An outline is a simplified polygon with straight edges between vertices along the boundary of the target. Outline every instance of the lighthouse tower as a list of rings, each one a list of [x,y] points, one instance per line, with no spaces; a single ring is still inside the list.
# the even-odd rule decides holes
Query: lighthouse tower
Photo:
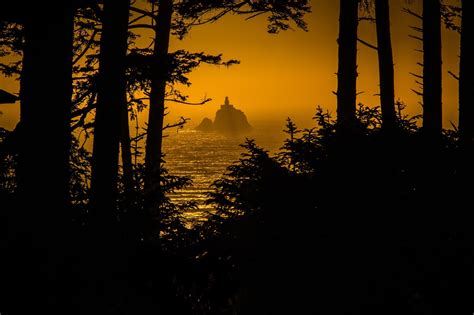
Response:
[[[225,109],[234,108],[234,106],[230,104],[229,98],[227,95],[225,98],[225,102],[222,106],[221,104],[221,109]]]

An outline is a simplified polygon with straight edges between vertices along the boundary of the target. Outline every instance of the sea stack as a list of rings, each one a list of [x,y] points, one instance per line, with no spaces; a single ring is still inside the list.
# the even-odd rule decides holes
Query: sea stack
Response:
[[[250,131],[252,128],[248,122],[246,115],[242,111],[237,109],[232,105],[230,103],[227,96],[224,103],[221,107],[216,113],[215,118],[213,123],[209,118],[204,118],[200,125],[195,129],[198,130],[207,132],[214,131],[225,134],[231,135],[235,135],[244,133]]]

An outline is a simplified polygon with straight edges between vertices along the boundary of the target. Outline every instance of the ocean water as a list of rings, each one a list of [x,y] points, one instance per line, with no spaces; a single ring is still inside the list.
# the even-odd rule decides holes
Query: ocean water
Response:
[[[198,210],[189,212],[185,215],[192,220],[201,220],[205,211],[213,211],[212,207],[205,205],[206,193],[211,191],[210,185],[222,176],[229,165],[238,160],[244,149],[239,146],[246,138],[255,139],[256,143],[271,153],[276,151],[282,146],[285,135],[282,130],[285,122],[279,123],[259,123],[253,125],[254,129],[248,134],[236,137],[231,137],[216,133],[209,133],[197,131],[190,128],[177,131],[171,131],[165,139],[163,144],[165,154],[166,166],[171,174],[191,177],[193,185],[170,196],[172,200],[179,202],[194,200],[198,205]]]

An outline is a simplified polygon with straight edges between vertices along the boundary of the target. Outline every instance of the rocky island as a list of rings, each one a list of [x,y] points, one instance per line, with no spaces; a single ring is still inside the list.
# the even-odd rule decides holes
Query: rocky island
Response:
[[[214,122],[208,118],[204,118],[200,124],[195,129],[204,132],[210,132],[215,131],[220,133],[234,135],[244,133],[250,131],[252,128],[248,122],[246,115],[242,111],[237,109],[232,105],[230,103],[228,97],[225,97],[225,103],[221,107],[216,113],[215,117]]]

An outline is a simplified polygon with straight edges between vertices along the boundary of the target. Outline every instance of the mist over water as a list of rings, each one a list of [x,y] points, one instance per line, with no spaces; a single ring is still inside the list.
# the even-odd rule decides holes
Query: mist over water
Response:
[[[173,201],[197,201],[199,210],[187,213],[190,219],[201,219],[205,211],[213,211],[212,207],[205,205],[206,193],[211,191],[210,185],[224,174],[227,167],[237,160],[244,151],[240,144],[244,143],[246,138],[255,140],[257,144],[272,153],[276,151],[282,146],[285,135],[283,131],[284,121],[264,121],[252,123],[253,130],[245,135],[232,137],[212,132],[201,132],[189,127],[182,130],[170,132],[164,140],[164,148],[166,165],[171,175],[188,176],[193,180],[193,186],[184,189],[171,196]]]

